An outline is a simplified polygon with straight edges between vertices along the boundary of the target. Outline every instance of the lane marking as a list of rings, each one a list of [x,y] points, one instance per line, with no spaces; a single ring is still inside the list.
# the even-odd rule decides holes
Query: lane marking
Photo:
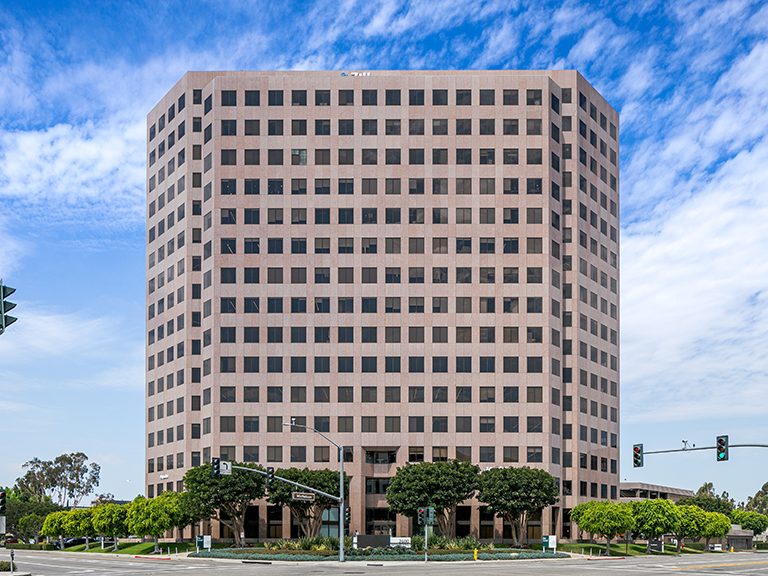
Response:
[[[730,562],[714,564],[698,564],[687,567],[677,567],[672,569],[680,571],[696,570],[712,568],[735,567],[757,565],[768,565],[768,561],[749,561],[745,562]]]

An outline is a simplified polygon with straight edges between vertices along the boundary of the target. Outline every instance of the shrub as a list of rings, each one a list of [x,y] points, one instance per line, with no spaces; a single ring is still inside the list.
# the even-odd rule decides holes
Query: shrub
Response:
[[[17,568],[14,562],[13,566],[11,566],[11,562],[9,561],[0,561],[0,572],[9,572],[13,569],[14,572]]]

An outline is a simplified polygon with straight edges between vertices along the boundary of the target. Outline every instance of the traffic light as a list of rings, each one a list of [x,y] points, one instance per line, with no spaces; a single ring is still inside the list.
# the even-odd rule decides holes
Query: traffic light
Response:
[[[267,467],[267,480],[268,484],[270,484],[274,481],[275,475],[275,471],[274,467]]]
[[[345,524],[349,524],[350,522],[350,509],[347,505],[344,510],[344,520]]]
[[[723,461],[727,461],[729,458],[729,439],[728,435],[722,435],[717,437],[716,446],[716,457],[718,462]]]
[[[633,467],[643,467],[643,444],[635,444],[633,447]]]
[[[426,521],[426,509],[424,508],[419,508],[417,512],[417,521],[418,525],[424,525]]]
[[[220,465],[221,461],[220,458],[211,458],[211,476],[214,478],[219,478],[221,475],[221,469]]]
[[[16,289],[3,285],[2,281],[0,281],[0,334],[2,334],[8,326],[18,319],[7,314],[9,311],[15,308],[16,304],[6,300],[6,298],[14,293]]]
[[[6,514],[6,492],[4,491],[0,491],[0,516],[5,516]]]
[[[435,525],[436,523],[436,515],[435,510],[432,506],[427,509],[427,514],[426,523],[429,525]]]

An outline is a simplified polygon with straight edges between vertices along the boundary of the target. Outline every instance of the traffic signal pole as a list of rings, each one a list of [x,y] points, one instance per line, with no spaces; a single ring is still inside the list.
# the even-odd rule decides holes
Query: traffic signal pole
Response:
[[[646,455],[653,454],[660,454],[708,450],[717,450],[719,446],[707,446],[705,447],[689,447],[674,449],[647,451],[642,452]],[[746,444],[729,444],[728,448],[768,448],[768,444],[744,443]]]

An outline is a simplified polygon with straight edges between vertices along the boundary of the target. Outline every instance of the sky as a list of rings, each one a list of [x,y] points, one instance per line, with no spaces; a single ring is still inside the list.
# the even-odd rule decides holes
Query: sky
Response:
[[[0,276],[13,288],[18,321],[0,337],[0,485],[12,485],[27,460],[81,450],[102,467],[100,491],[131,499],[143,490],[145,115],[186,70],[578,69],[621,114],[621,479],[695,489],[706,481],[742,501],[768,481],[766,450],[732,447],[730,462],[716,463],[714,451],[646,456],[644,468],[632,469],[631,445],[642,442],[646,451],[683,447],[682,441],[712,447],[718,434],[729,434],[731,443],[764,443],[768,432],[768,76],[768,3],[748,0],[701,1],[563,2],[500,0],[412,0],[112,2],[11,0],[0,2]]]

